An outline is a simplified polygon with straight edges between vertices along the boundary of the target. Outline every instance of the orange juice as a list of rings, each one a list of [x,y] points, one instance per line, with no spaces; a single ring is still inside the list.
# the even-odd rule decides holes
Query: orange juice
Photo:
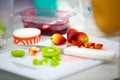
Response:
[[[105,33],[108,34],[112,34],[116,32],[120,31],[120,0],[91,0],[91,5],[93,10],[93,14],[95,22],[100,29]]]

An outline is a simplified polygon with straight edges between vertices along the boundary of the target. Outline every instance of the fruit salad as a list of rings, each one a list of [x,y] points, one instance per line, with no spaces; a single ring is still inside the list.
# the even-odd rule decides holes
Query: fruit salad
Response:
[[[32,60],[33,65],[37,66],[50,64],[52,67],[58,66],[59,65],[61,60],[61,56],[60,55],[61,51],[58,47],[54,46],[48,46],[41,48],[35,47],[31,47],[28,49],[28,53],[30,56],[28,57],[33,57],[34,55],[33,62]],[[11,55],[11,56],[15,57],[22,58],[26,55],[26,51],[25,50],[17,49],[16,50],[12,50],[10,51]],[[37,59],[39,58],[37,58],[37,54],[41,54],[42,56],[42,58]]]
[[[61,51],[60,50],[58,47],[52,46],[47,46],[41,49],[41,53],[43,57],[43,59],[39,60],[41,59],[34,58],[33,60],[33,64],[36,65],[49,64],[50,62],[50,65],[54,67],[55,66],[59,65],[61,60],[61,59],[60,55],[59,55]],[[36,50],[37,52],[37,49]]]

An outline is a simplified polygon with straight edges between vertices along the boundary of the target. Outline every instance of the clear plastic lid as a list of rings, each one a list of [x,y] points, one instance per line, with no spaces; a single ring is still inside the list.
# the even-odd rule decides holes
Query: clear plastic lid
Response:
[[[56,23],[56,22],[61,20],[65,20],[72,16],[76,14],[74,11],[75,10],[68,12],[70,11],[65,11],[53,10],[49,10],[39,9],[41,8],[37,9],[33,7],[28,9],[27,9],[19,12],[14,15],[16,17],[21,17],[25,19],[23,20],[27,20],[28,22],[28,20],[32,22],[35,21],[33,22],[38,22],[52,24]]]

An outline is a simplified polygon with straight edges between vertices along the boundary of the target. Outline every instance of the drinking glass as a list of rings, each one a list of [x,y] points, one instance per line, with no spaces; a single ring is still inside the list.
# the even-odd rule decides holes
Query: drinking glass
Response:
[[[84,26],[84,28],[82,30],[86,32],[91,35],[98,36],[103,36],[119,33],[120,29],[120,16],[119,18],[120,11],[119,9],[120,5],[117,3],[120,3],[120,0],[104,0],[106,1],[100,0],[80,0],[79,3],[78,10],[79,8],[79,10],[78,15],[80,19],[81,17],[81,15],[79,13],[81,13],[83,17],[82,21]]]

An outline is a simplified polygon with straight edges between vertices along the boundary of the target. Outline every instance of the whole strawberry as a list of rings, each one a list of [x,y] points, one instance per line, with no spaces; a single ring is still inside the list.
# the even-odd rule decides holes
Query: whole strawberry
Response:
[[[74,34],[77,34],[75,33],[79,31],[78,30],[74,28],[70,28],[67,32],[67,40],[70,44],[74,38]]]
[[[56,45],[60,45],[65,43],[66,42],[66,38],[62,35],[58,33],[56,33],[52,35],[51,38],[52,43]]]
[[[84,45],[84,43],[89,41],[88,35],[84,32],[80,32],[77,30],[73,28],[70,28],[67,33],[67,41],[70,43],[72,43],[73,40],[77,42],[82,42]]]
[[[76,40],[76,41],[84,43],[89,41],[89,39],[88,35],[84,32],[77,32],[72,36],[74,36],[74,40]]]

